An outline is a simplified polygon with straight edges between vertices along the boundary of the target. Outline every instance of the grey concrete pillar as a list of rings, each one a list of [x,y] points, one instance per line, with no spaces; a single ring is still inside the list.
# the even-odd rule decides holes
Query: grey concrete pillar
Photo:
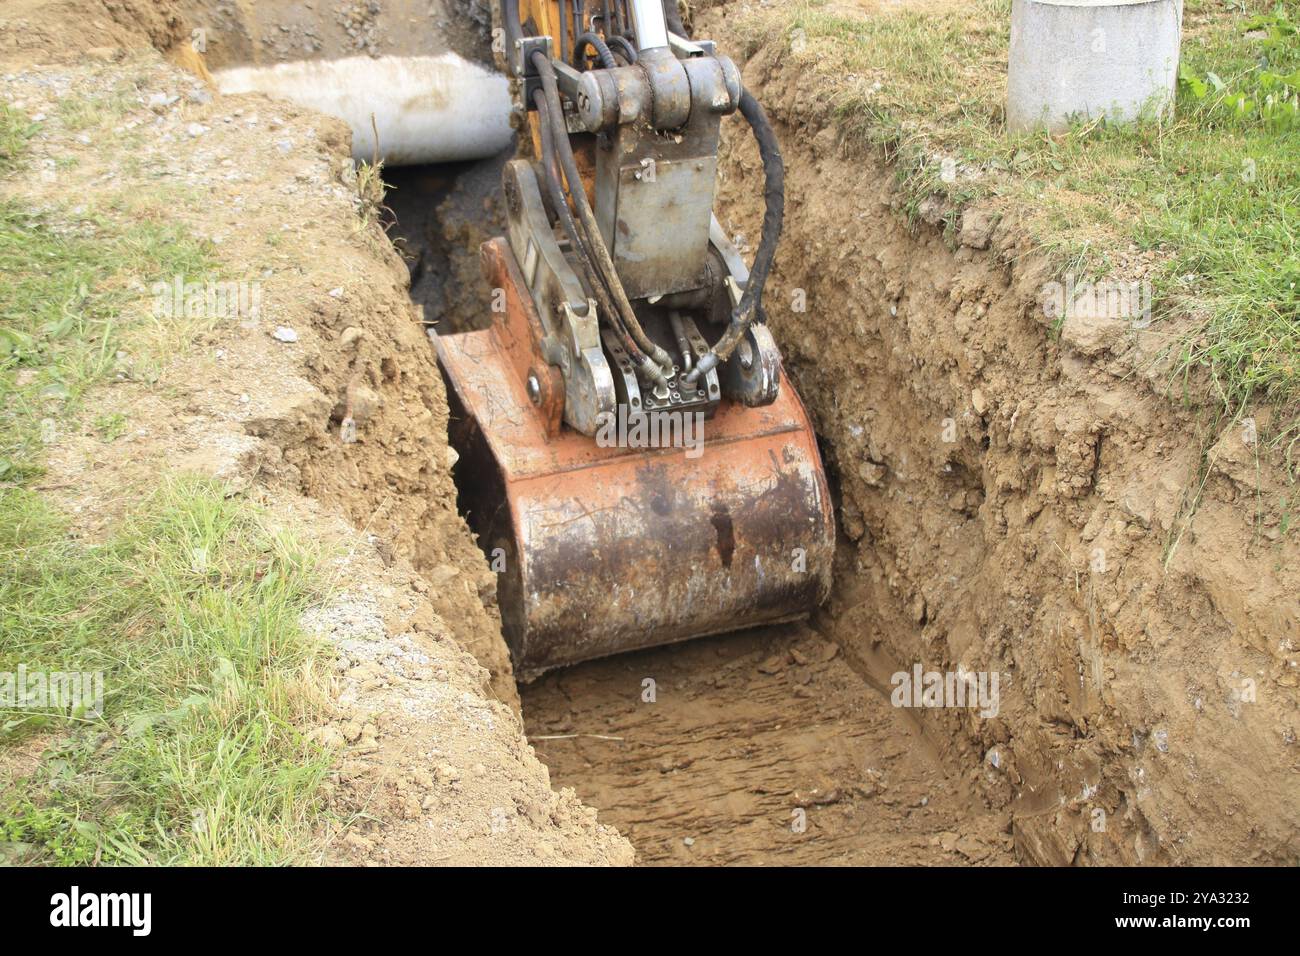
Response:
[[[1056,131],[1066,127],[1072,119],[1091,119],[1104,115],[1116,121],[1130,121],[1143,115],[1164,116],[1172,110],[1177,81],[1183,0],[1013,0],[1008,75],[1007,126],[1012,133],[1043,127]]]

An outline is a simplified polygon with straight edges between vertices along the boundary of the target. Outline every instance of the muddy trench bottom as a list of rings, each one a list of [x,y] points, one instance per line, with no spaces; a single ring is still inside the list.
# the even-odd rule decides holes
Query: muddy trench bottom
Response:
[[[1014,862],[1003,818],[986,810],[961,778],[946,770],[914,719],[892,707],[885,693],[869,684],[834,640],[834,622],[824,610],[809,621],[768,626],[605,658],[552,672],[520,686],[526,734],[557,788],[569,787],[634,843],[641,864],[1006,864]],[[478,268],[478,242],[505,231],[495,199],[504,156],[475,163],[386,169],[391,238],[411,269],[411,293],[428,326],[443,334],[485,327],[491,293]]]

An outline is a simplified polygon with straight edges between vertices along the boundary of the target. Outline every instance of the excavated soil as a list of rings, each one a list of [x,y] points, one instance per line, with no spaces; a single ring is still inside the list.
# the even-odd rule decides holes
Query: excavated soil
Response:
[[[1300,547],[1284,531],[1285,475],[1274,453],[1196,407],[1171,404],[1149,362],[1159,333],[1077,322],[1054,336],[1037,300],[1052,272],[1025,247],[1012,219],[970,209],[955,241],[931,224],[908,227],[886,163],[842,143],[822,97],[782,69],[779,49],[748,50],[744,76],[772,113],[787,159],[787,227],[765,303],[790,373],[814,417],[838,500],[842,536],[831,603],[807,623],[763,629],[579,665],[521,688],[526,744],[514,717],[515,690],[499,629],[493,581],[454,507],[445,396],[423,326],[449,331],[481,325],[475,245],[493,229],[492,164],[393,173],[395,223],[356,228],[342,126],[254,97],[179,104],[173,147],[195,173],[262,140],[253,183],[218,187],[241,207],[199,218],[226,239],[225,256],[265,258],[265,234],[290,221],[309,242],[265,278],[275,309],[259,327],[225,330],[207,343],[213,352],[172,375],[190,422],[149,391],[123,400],[158,403],[154,457],[122,455],[125,475],[180,449],[272,496],[304,496],[361,535],[369,563],[341,612],[321,612],[324,632],[343,622],[341,717],[320,733],[341,748],[340,805],[366,809],[366,821],[340,843],[347,857],[379,863],[473,858],[627,862],[626,834],[643,863],[1281,863],[1300,857],[1296,753]],[[917,664],[940,671],[996,672],[1001,679],[1000,713],[891,707],[889,675]],[[757,153],[737,121],[724,142],[719,216],[743,247],[756,244],[761,208]],[[275,37],[313,38],[280,4],[191,4],[191,16],[229,14],[248,58],[289,58]],[[178,131],[191,121],[208,127],[220,149],[199,157]],[[384,29],[344,28],[338,54],[383,43]],[[723,15],[710,10],[699,28],[734,54]],[[192,25],[178,14],[154,25],[172,46]],[[301,337],[291,350],[268,338],[266,327],[289,322]],[[488,690],[465,668],[464,647],[491,671]],[[340,441],[341,420],[361,411],[357,442]],[[231,436],[229,448],[204,451],[201,435]],[[249,131],[249,113],[288,132]],[[119,478],[104,470],[100,493],[110,498]],[[347,643],[358,636],[392,644],[367,650]]]
[[[827,864],[1006,864],[1014,861],[1007,817],[989,810],[961,774],[951,772],[921,727],[869,685],[868,669],[810,626],[800,624],[754,630],[602,660],[552,673],[522,690],[528,736],[556,781],[570,785],[633,842],[642,864]],[[648,699],[646,680],[653,680],[653,699]]]
[[[909,227],[890,169],[880,156],[841,141],[826,90],[811,88],[783,66],[781,48],[749,50],[743,78],[775,120],[787,162],[786,228],[765,302],[789,369],[814,417],[842,498],[841,525],[855,545],[843,563],[829,614],[847,651],[880,655],[889,671],[921,663],[937,670],[997,671],[1002,677],[1001,713],[984,721],[969,711],[919,710],[948,770],[974,780],[987,803],[1010,813],[1019,859],[1043,863],[1286,863],[1300,856],[1300,767],[1296,745],[1300,674],[1300,542],[1286,528],[1292,489],[1280,451],[1265,444],[1271,410],[1247,409],[1250,420],[1221,420],[1213,403],[1177,402],[1158,358],[1170,335],[1115,319],[1070,318],[1056,336],[1041,297],[1046,283],[1064,280],[1025,241],[1010,210],[966,209],[953,236],[940,229],[944,209]],[[761,215],[758,154],[744,130],[732,123],[724,150],[720,206],[727,231],[756,238]],[[729,49],[727,19],[713,10],[700,29]]]
[[[344,124],[263,96],[222,97],[157,55],[147,23],[132,21],[129,5],[83,0],[80,9],[56,1],[0,11],[0,37],[21,26],[28,43],[0,55],[0,98],[40,122],[15,172],[0,179],[0,196],[78,229],[94,218],[173,223],[208,244],[213,270],[181,281],[257,282],[257,307],[183,330],[155,362],[122,349],[111,380],[86,396],[83,416],[51,435],[39,491],[74,517],[77,535],[91,540],[169,470],[211,476],[260,504],[274,523],[322,549],[329,599],[305,613],[302,626],[334,646],[329,720],[300,730],[337,755],[318,849],[321,861],[375,864],[628,864],[634,859],[630,845],[564,788],[557,791],[523,736],[517,697],[494,605],[495,582],[456,510],[445,391],[419,313],[408,295],[408,270],[359,193]],[[68,127],[58,105],[113,93],[113,119],[84,128]],[[59,33],[66,16],[91,24],[109,16],[124,34],[120,45],[86,49],[87,35]],[[48,740],[38,739],[0,763],[0,780],[30,773]],[[113,442],[101,440],[89,423],[104,415],[120,415],[128,430]],[[164,3],[152,11],[188,37],[183,21]],[[139,312],[148,315],[152,276],[143,276]]]

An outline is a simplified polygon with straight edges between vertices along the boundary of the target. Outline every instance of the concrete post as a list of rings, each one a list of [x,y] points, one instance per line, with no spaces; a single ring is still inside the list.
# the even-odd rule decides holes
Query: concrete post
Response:
[[[1042,127],[1059,132],[1073,119],[1091,119],[1104,115],[1118,122],[1130,121],[1146,115],[1163,117],[1172,111],[1177,79],[1183,0],[1013,0],[1008,75],[1007,126],[1011,133]]]

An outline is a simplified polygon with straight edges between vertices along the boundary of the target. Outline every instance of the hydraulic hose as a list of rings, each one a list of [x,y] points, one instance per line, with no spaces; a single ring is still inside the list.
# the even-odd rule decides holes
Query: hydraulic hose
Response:
[[[569,13],[567,0],[558,0],[559,16],[559,49],[561,61],[568,62],[569,53],[568,50],[568,21]]]
[[[629,65],[634,64],[638,61],[638,55],[636,50],[631,43],[626,37],[619,35],[613,35],[608,38],[608,43],[611,49],[617,48],[618,52],[623,54]]]
[[[506,46],[506,64],[512,64],[517,43],[522,37],[522,27],[519,15],[519,0],[501,0],[501,7],[502,27],[505,32]]]
[[[761,105],[748,91],[743,91],[739,104],[740,112],[748,122],[757,142],[764,169],[764,194],[765,208],[760,242],[745,290],[723,335],[686,376],[685,380],[691,384],[729,358],[756,315],[761,315],[761,301],[764,285],[771,268],[783,223],[784,189],[784,168],[778,141]]]
[[[587,31],[578,36],[575,42],[574,57],[573,61],[575,66],[579,65],[585,46],[590,45],[596,52],[602,67],[606,69],[615,69],[618,65],[609,47],[599,35],[593,32]]]
[[[682,38],[690,38],[683,24],[677,7],[676,0],[664,0],[664,10],[666,23],[670,32]]]
[[[576,253],[588,283],[603,314],[611,316],[611,324],[625,349],[636,363],[643,364],[647,357],[628,334],[610,300],[609,295],[587,251],[585,239],[579,235],[579,228],[568,206],[556,162],[554,134],[544,93],[540,89],[534,91],[533,98],[538,111],[543,168],[549,195],[563,229]]]
[[[761,303],[763,289],[772,265],[783,224],[784,190],[784,167],[777,138],[761,105],[747,90],[742,92],[739,104],[740,111],[749,124],[757,142],[764,170],[764,193],[765,207],[760,242],[745,290],[722,337],[685,377],[686,382],[693,384],[723,361],[727,360],[756,316],[762,316]],[[675,0],[665,0],[665,17],[669,31],[684,38],[690,38],[680,16]]]
[[[619,279],[608,249],[603,241],[580,176],[565,127],[555,72],[548,58],[539,51],[534,53],[532,61],[540,76],[554,135],[554,144],[580,220],[590,240],[589,249],[605,281],[628,332],[648,358],[641,366],[642,371],[660,387],[666,387],[666,371],[673,369],[673,361],[668,352],[650,340],[640,325]]]

